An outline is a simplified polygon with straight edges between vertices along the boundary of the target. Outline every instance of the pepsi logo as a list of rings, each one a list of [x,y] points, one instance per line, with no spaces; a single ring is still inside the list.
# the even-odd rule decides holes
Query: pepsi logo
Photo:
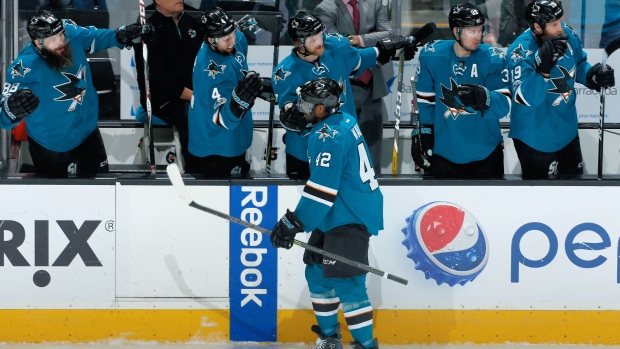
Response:
[[[457,284],[463,285],[468,282],[474,280],[482,271],[487,263],[489,255],[489,246],[488,239],[481,225],[474,216],[463,208],[455,204],[447,202],[433,202],[416,209],[411,216],[406,219],[407,225],[402,230],[405,236],[403,243],[408,250],[407,257],[414,261],[416,269],[424,272],[426,279],[434,279],[438,285],[445,283],[452,287]]]

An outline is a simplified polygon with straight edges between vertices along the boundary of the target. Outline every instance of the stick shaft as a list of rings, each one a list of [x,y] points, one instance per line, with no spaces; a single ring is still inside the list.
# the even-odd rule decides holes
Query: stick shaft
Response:
[[[271,231],[267,229],[205,206],[199,204],[194,201],[186,190],[183,180],[177,165],[173,163],[167,166],[168,175],[173,185],[181,199],[189,206],[227,220],[240,225],[271,236]],[[408,280],[382,271],[371,267],[356,261],[350,260],[342,256],[328,252],[295,239],[294,244],[308,250],[322,255],[343,263],[380,276],[387,279],[406,285],[408,284]]]
[[[148,143],[151,171],[154,175],[156,166],[154,148],[153,129],[152,116],[151,97],[149,79],[148,54],[148,48],[144,40],[142,38],[141,43],[143,52],[145,83],[146,107],[148,123],[148,131],[149,145]],[[144,0],[139,0],[139,13],[141,25],[145,25],[146,23],[145,7]]]

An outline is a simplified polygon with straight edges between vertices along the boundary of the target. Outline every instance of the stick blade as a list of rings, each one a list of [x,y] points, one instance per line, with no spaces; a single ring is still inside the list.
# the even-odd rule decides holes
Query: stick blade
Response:
[[[177,191],[178,194],[181,198],[185,204],[190,205],[193,201],[186,189],[179,169],[177,163],[172,163],[167,166],[166,171],[169,178],[173,186]]]
[[[605,51],[608,56],[609,56],[618,49],[620,48],[620,37],[618,37],[615,39],[604,48]]]

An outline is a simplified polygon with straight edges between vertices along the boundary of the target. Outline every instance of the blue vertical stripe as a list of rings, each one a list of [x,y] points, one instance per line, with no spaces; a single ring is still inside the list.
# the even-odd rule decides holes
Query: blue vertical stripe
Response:
[[[268,235],[256,231],[231,222],[230,229],[230,341],[247,341],[270,342],[276,341],[277,337],[277,250],[272,247]],[[241,219],[265,228],[271,229],[277,221],[277,186],[230,186],[230,214]]]

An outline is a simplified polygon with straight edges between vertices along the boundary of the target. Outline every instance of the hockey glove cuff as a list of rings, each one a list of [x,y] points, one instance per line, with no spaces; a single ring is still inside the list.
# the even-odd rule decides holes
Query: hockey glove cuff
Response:
[[[433,154],[434,140],[434,126],[429,124],[430,125],[422,125],[418,128],[414,128],[412,132],[412,139],[411,154],[415,163],[425,170],[429,169],[431,165],[431,159]]]
[[[602,89],[615,86],[614,69],[608,65],[606,65],[606,70],[602,72],[602,67],[600,63],[596,63],[588,72],[586,78],[586,87],[597,91],[599,93]]]
[[[2,104],[2,108],[4,109],[5,113],[10,120],[11,124],[19,123],[24,117],[30,114],[38,107],[40,100],[30,89],[24,88],[26,89],[20,89],[6,98]]]
[[[286,213],[276,224],[272,230],[270,237],[271,242],[274,248],[284,248],[289,249],[293,246],[295,237],[298,232],[303,232],[303,226],[302,222],[298,219],[294,212],[287,209]]]
[[[396,50],[398,49],[392,39],[387,38],[380,41],[376,43],[376,48],[378,51],[377,62],[383,65],[390,61],[396,54]]]

